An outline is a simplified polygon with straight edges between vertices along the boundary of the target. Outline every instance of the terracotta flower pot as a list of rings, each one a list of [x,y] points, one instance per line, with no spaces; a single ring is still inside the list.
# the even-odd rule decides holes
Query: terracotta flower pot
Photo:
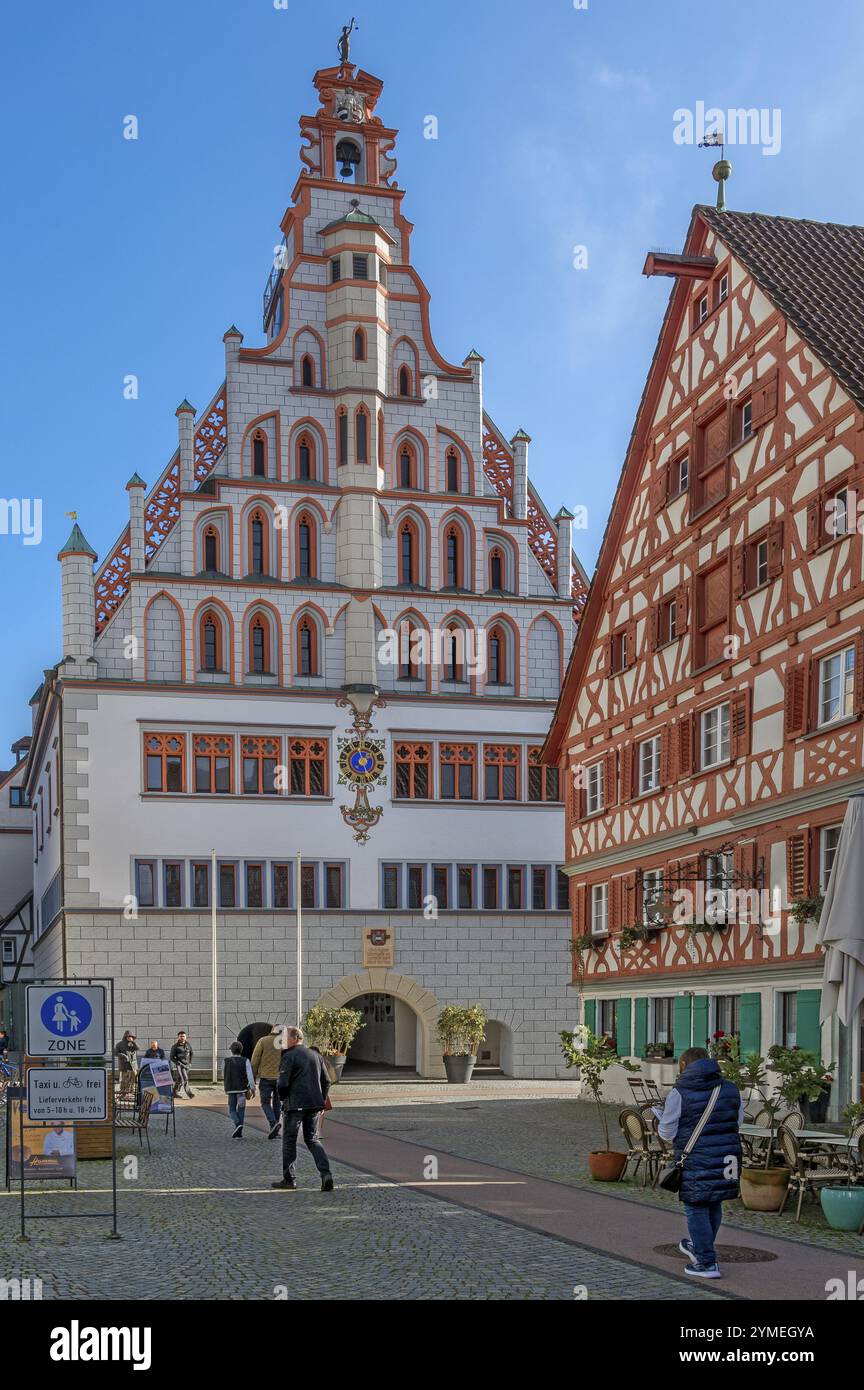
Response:
[[[741,1200],[746,1209],[754,1211],[779,1212],[783,1204],[791,1172],[785,1167],[771,1168],[743,1168],[741,1172],[740,1187]]]
[[[627,1161],[627,1154],[623,1152],[611,1151],[591,1151],[588,1155],[588,1163],[591,1176],[596,1181],[614,1182],[620,1180]]]

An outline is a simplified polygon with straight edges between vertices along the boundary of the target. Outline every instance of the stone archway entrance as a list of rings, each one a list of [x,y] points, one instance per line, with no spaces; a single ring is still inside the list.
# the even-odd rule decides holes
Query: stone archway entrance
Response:
[[[386,1065],[399,1066],[398,1062],[387,1062],[392,1047],[394,1057],[407,1056],[408,1010],[415,1016],[414,1065],[420,1076],[437,1079],[446,1076],[436,1034],[437,1017],[443,1007],[433,994],[408,977],[403,977],[388,969],[372,967],[342,979],[315,1001],[316,1005],[327,1008],[356,1007],[367,1006],[370,996],[378,999],[371,1015],[366,1015],[367,1023],[376,1030],[358,1054],[361,1060],[371,1048],[387,1049],[387,1058],[382,1054],[379,1059]],[[388,998],[395,1002],[390,1014],[393,1024],[387,1024],[386,1002]],[[393,1029],[392,1039],[387,1033],[387,1028]],[[398,1003],[408,1007],[398,1009]]]

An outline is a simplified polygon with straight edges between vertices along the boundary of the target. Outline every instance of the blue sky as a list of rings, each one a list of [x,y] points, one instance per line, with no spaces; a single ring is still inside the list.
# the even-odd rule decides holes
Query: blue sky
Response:
[[[335,62],[337,33],[354,6],[359,26],[351,58],[385,81],[378,114],[400,130],[398,174],[414,231],[413,260],[432,293],[432,331],[443,354],[458,362],[474,346],[486,356],[486,406],[508,437],[521,425],[532,434],[531,473],[549,507],[587,505],[591,524],[576,540],[583,562],[592,569],[671,282],[640,277],[646,248],[680,247],[694,202],[713,200],[712,153],[673,141],[674,111],[696,106],[780,108],[782,144],[772,157],[751,146],[727,150],[735,167],[728,200],[733,208],[862,224],[860,57],[864,15],[858,0],[834,0],[829,9],[801,0],[724,0],[722,7],[694,6],[691,0],[592,0],[581,10],[570,0],[435,0],[435,5],[291,0],[280,10],[269,0],[91,0],[85,5],[48,1],[7,9],[0,72],[0,154],[5,198],[0,230],[0,289],[6,325],[0,388],[0,497],[42,497],[44,538],[38,546],[0,534],[2,600],[0,754],[29,725],[26,700],[61,653],[57,551],[69,531],[71,509],[102,559],[126,522],[125,482],[136,469],[151,486],[176,446],[175,408],[184,395],[202,410],[223,378],[222,332],[234,320],[252,344],[260,341],[260,299],[280,221],[299,168],[297,118],[314,110],[311,74]],[[121,122],[131,113],[140,119],[140,139],[124,141]],[[123,377],[139,375],[139,400],[123,400]],[[438,140],[423,139],[424,117],[438,117]],[[572,266],[575,246],[588,247],[588,269]]]

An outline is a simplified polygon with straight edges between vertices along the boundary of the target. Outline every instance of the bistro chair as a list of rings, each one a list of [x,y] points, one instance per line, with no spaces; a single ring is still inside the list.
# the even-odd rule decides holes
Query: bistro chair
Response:
[[[643,1187],[647,1186],[649,1178],[653,1187],[655,1183],[660,1161],[664,1152],[659,1139],[646,1122],[641,1112],[629,1106],[619,1113],[619,1124],[628,1147],[627,1161],[622,1178],[625,1176],[630,1164],[634,1159],[633,1173],[634,1179],[641,1164],[643,1168]]]
[[[835,1182],[849,1181],[849,1162],[837,1167],[833,1161],[830,1166],[819,1163],[816,1156],[801,1149],[794,1133],[783,1124],[778,1131],[778,1142],[784,1158],[790,1169],[790,1178],[780,1211],[784,1210],[790,1192],[795,1191],[798,1195],[796,1221],[800,1222],[801,1209],[805,1192],[810,1191],[815,1198],[820,1185]]]
[[[126,1111],[116,1111],[114,1121],[117,1130],[137,1133],[139,1140],[139,1145],[143,1148],[143,1140],[146,1136],[148,1154],[152,1152],[149,1137],[149,1121],[152,1102],[152,1092],[144,1092],[137,1108],[130,1113]]]
[[[776,1116],[776,1123],[778,1127],[782,1124],[795,1133],[800,1132],[804,1126],[804,1121],[802,1113],[798,1109],[794,1109],[782,1115]]]

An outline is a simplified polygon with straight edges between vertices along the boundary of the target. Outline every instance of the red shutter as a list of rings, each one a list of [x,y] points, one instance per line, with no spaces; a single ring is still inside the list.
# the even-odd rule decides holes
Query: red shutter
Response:
[[[682,635],[688,630],[690,615],[690,600],[691,582],[687,582],[677,588],[674,595],[677,611],[676,615],[678,636]]]
[[[650,504],[652,513],[656,514],[666,506],[668,492],[668,473],[665,465],[653,478],[650,487]]]
[[[587,888],[586,884],[576,883],[573,892],[573,925],[574,939],[584,934],[587,930]]]
[[[778,396],[778,375],[776,370],[772,375],[754,385],[751,395],[751,413],[752,427],[754,431],[771,419],[777,412]]]
[[[745,544],[734,547],[732,563],[732,575],[733,595],[734,599],[740,599],[746,591],[746,556],[747,548]]]
[[[809,888],[809,848],[810,838],[809,831],[788,836],[786,842],[787,894],[788,901],[807,895]]]
[[[610,932],[618,931],[622,923],[621,912],[621,901],[623,882],[620,877],[614,877],[609,884],[608,909],[608,926]]]
[[[773,580],[781,574],[783,565],[783,522],[778,520],[770,524],[767,530],[768,552],[768,577]]]
[[[807,504],[806,517],[806,548],[809,553],[818,549],[824,539],[822,522],[823,506],[823,497],[818,495]]]
[[[661,620],[664,606],[662,600],[659,595],[651,611],[650,630],[651,634],[650,641],[652,651],[656,651],[661,644]]]
[[[616,805],[618,801],[617,750],[613,749],[606,753],[604,761],[604,806],[608,808]]]
[[[630,800],[633,795],[633,783],[634,745],[628,743],[620,748],[620,798],[622,802]]]
[[[784,715],[784,733],[787,738],[796,737],[806,732],[809,696],[809,684],[808,677],[809,659],[804,662],[788,669],[785,674]]]
[[[747,755],[750,751],[750,690],[746,689],[732,697],[730,703],[730,737],[732,758],[736,759]]]
[[[634,665],[636,660],[636,642],[637,624],[635,619],[629,622],[625,628],[626,644],[626,662],[623,664],[625,669]]]
[[[675,779],[675,746],[674,729],[668,726],[661,731],[661,765],[660,778],[662,786],[669,786]]]
[[[734,862],[735,886],[746,889],[754,886],[754,880],[756,869],[756,840],[736,845],[734,852]]]
[[[855,714],[860,717],[864,711],[864,634],[859,633],[855,638],[854,675],[854,702]]]
[[[603,669],[607,677],[612,675],[613,667],[614,636],[610,634],[605,640],[604,645]]]
[[[679,720],[677,727],[678,755],[677,763],[679,779],[690,776],[694,770],[695,716],[691,713]]]

